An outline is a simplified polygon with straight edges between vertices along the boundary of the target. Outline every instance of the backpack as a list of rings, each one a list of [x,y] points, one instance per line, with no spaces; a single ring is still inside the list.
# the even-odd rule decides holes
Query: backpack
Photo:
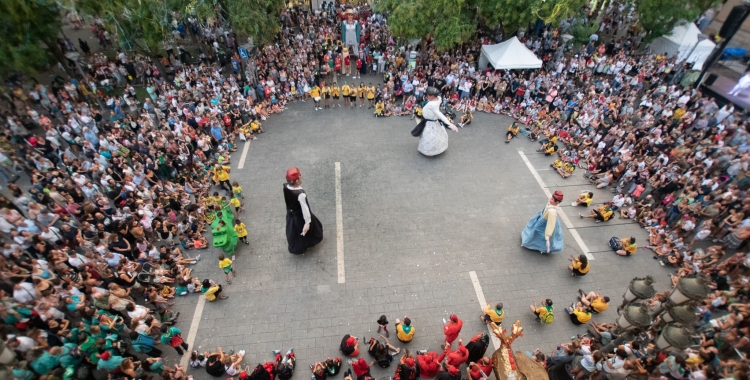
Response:
[[[621,240],[617,237],[613,237],[609,240],[609,244],[612,249],[616,251],[622,249],[622,244]]]
[[[551,324],[554,320],[554,314],[552,310],[549,310],[545,315],[544,317],[540,318],[541,322],[544,324]]]

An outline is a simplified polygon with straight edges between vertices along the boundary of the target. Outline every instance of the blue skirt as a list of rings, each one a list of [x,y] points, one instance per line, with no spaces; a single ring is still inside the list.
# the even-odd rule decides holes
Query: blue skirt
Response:
[[[545,232],[547,222],[543,217],[543,212],[539,211],[528,223],[522,233],[522,246],[529,249],[546,253],[547,249],[546,245]],[[564,246],[563,233],[560,219],[556,224],[552,235],[550,238],[550,253],[557,253],[563,250]]]

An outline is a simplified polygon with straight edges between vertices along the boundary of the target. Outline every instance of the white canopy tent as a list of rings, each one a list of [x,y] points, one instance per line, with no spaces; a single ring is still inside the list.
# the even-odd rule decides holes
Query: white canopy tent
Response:
[[[698,36],[701,32],[693,22],[675,26],[670,35],[656,38],[649,46],[654,54],[663,54],[665,51],[669,57],[677,57],[678,62],[685,61],[689,63],[694,63],[693,70],[700,70],[703,64],[715,47],[715,43],[709,39],[705,39],[699,42]]]
[[[519,41],[517,37],[512,38],[499,44],[491,45],[483,45],[479,61],[479,68],[483,70],[489,65],[496,69],[534,69],[542,67],[543,62],[531,51]]]

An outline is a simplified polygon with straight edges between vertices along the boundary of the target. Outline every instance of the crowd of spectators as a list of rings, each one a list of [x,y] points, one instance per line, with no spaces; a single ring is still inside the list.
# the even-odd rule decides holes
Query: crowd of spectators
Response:
[[[617,327],[588,321],[593,336],[577,338],[549,355],[530,353],[555,378],[619,379],[640,374],[656,379],[748,379],[746,354],[750,349],[748,259],[741,251],[750,236],[750,144],[746,120],[730,103],[722,107],[695,87],[679,85],[681,66],[667,56],[644,51],[629,6],[609,5],[599,32],[592,35],[588,44],[567,52],[560,36],[573,21],[565,21],[559,30],[544,27],[532,30],[520,40],[544,60],[544,68],[532,71],[479,70],[476,65],[482,45],[503,39],[497,32],[480,30],[473,42],[447,52],[437,52],[430,39],[415,47],[395,40],[386,29],[387,18],[365,6],[355,8],[361,29],[359,55],[343,61],[348,49],[339,42],[344,8],[327,7],[310,12],[290,9],[281,14],[282,33],[247,62],[239,58],[237,37],[225,25],[190,22],[177,28],[164,56],[151,58],[117,51],[111,59],[78,40],[87,62],[81,75],[46,84],[17,81],[11,91],[0,143],[0,173],[11,197],[0,197],[0,228],[4,250],[0,262],[0,334],[14,358],[0,357],[17,379],[64,377],[88,378],[94,370],[108,372],[113,378],[137,377],[149,372],[167,379],[188,378],[184,368],[163,365],[158,341],[182,354],[191,353],[180,335],[178,315],[170,311],[172,297],[203,292],[209,301],[226,298],[214,280],[192,278],[190,268],[201,256],[190,257],[188,250],[208,247],[204,232],[208,214],[221,199],[211,184],[221,185],[214,168],[229,163],[237,141],[255,137],[262,132],[261,121],[285,110],[287,102],[306,101],[311,90],[347,80],[349,75],[367,75],[368,106],[379,104],[383,113],[419,107],[428,85],[441,90],[446,108],[459,111],[464,126],[474,112],[503,114],[517,119],[507,134],[508,141],[524,136],[540,142],[562,176],[569,177],[579,166],[595,187],[615,192],[612,200],[595,201],[588,190],[573,205],[594,208],[592,218],[604,223],[618,215],[648,228],[654,259],[677,270],[672,281],[688,275],[709,276],[713,293],[698,309],[700,336],[694,349],[678,353],[658,352],[648,337],[610,347]],[[191,365],[204,366],[209,362],[216,375],[237,373],[243,355],[219,352],[192,355]],[[291,377],[295,357],[291,351],[266,368],[266,372],[285,371]],[[90,26],[103,48],[110,45],[106,32],[94,19]],[[655,308],[667,299],[661,292],[647,302]],[[634,240],[620,255],[637,254]],[[71,41],[61,40],[62,49],[76,50]],[[587,313],[588,302],[570,309]],[[398,351],[386,341],[382,352]],[[190,41],[197,49],[183,47]]]

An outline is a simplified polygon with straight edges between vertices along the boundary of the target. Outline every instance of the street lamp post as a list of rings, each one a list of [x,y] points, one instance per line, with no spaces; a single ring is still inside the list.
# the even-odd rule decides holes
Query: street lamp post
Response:
[[[665,351],[672,351],[670,350],[680,351],[684,350],[690,346],[692,341],[692,331],[689,329],[678,323],[669,323],[661,332],[655,343],[656,348]]]
[[[654,296],[656,292],[653,286],[654,280],[651,276],[647,276],[644,278],[635,278],[631,281],[627,290],[623,296],[623,303],[618,308],[618,310],[624,308],[628,304],[635,301],[648,299]]]

